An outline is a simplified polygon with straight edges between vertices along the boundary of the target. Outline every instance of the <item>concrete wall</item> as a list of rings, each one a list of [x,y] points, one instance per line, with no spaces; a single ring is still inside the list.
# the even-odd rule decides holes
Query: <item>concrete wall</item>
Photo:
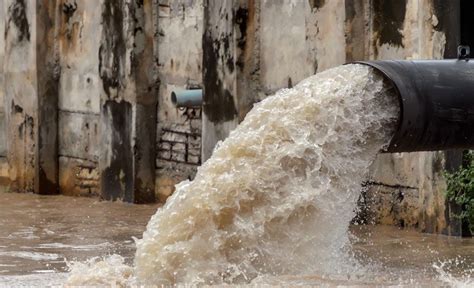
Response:
[[[1,133],[4,121],[0,122],[0,157],[4,150],[2,141],[6,139],[8,168],[11,190],[34,192],[42,194],[60,193],[69,195],[100,196],[107,199],[121,199],[132,202],[148,202],[154,200],[157,90],[155,37],[158,23],[158,3],[152,0],[134,1],[38,0],[7,0],[0,5],[2,37],[0,43],[1,91],[0,120],[5,109],[6,121],[5,133]]]
[[[6,146],[4,134],[5,128],[4,99],[4,93],[3,89],[0,89],[0,157],[6,157]],[[5,41],[5,37],[0,37],[0,87],[3,87],[4,83],[4,78],[3,67],[4,61]],[[5,7],[4,3],[0,4],[0,31],[5,31]]]
[[[99,75],[99,52],[102,29],[100,5],[94,1],[78,1],[64,0],[61,6],[61,16],[59,40],[61,74],[58,105],[59,113],[59,178],[61,191],[67,195],[100,196],[98,164],[99,158],[99,146],[101,142],[99,131],[101,81]]]
[[[6,157],[7,149],[6,145],[5,120],[5,109],[4,104],[5,100],[4,93],[4,89],[0,89],[0,179],[4,181],[9,178],[9,169]],[[4,63],[5,43],[5,38],[0,36],[0,87],[4,87],[4,78],[3,67]],[[0,33],[5,30],[5,7],[4,3],[0,3]]]
[[[67,195],[96,196],[133,202],[163,201],[172,193],[177,182],[193,177],[198,166],[211,155],[214,145],[225,137],[245,116],[255,103],[284,87],[290,87],[312,74],[350,61],[368,59],[437,59],[452,55],[460,37],[454,10],[459,9],[459,1],[423,0],[390,1],[386,0],[230,0],[222,1],[200,0],[99,0],[4,0],[0,6],[0,50],[0,138],[0,159],[8,159],[7,169],[1,169],[11,180],[16,190],[43,193],[54,190]],[[443,194],[444,184],[442,174],[447,158],[443,152],[381,155],[372,168],[363,200],[372,204],[362,211],[366,218],[379,223],[418,227],[424,231],[447,233],[451,222]],[[171,90],[204,88],[203,109],[175,109],[170,100]]]
[[[36,18],[39,13],[36,1],[21,1],[9,0],[3,2],[5,8],[5,49],[3,70],[4,80],[4,103],[6,118],[7,157],[9,165],[9,176],[12,181],[11,189],[15,191],[34,191],[39,179],[36,175],[36,171],[39,171],[39,159],[36,146],[39,133],[39,116],[38,101],[40,93],[38,80],[40,73],[45,71],[38,71],[37,61],[39,60],[37,50],[39,45],[38,36],[44,32],[36,25],[31,24],[36,22]]]
[[[161,0],[138,1],[124,0],[117,1],[61,0],[8,0],[0,4],[0,30],[5,37],[0,37],[0,120],[0,160],[4,158],[1,176],[8,177],[14,190],[47,193],[45,189],[36,188],[43,163],[53,163],[46,171],[55,171],[59,184],[49,190],[76,196],[97,196],[108,199],[120,199],[133,202],[147,202],[157,200],[164,201],[179,181],[192,177],[201,161],[201,109],[178,110],[170,102],[170,92],[176,89],[202,88],[202,40],[203,6],[200,0],[173,1]],[[54,68],[51,74],[57,81],[55,93],[56,100],[41,96],[43,71],[47,71],[39,66],[45,55],[58,56],[53,64],[45,66]],[[50,132],[54,132],[47,145],[40,145],[48,127]],[[52,42],[42,42],[40,38],[45,32],[52,31]],[[53,108],[49,122],[39,125],[42,120]],[[55,159],[42,162],[43,157],[55,154]],[[3,120],[6,106],[7,126]],[[55,19],[45,17],[45,11]],[[46,147],[55,153],[46,153]],[[4,76],[10,81],[4,82]]]
[[[343,0],[326,1],[323,6],[321,1],[318,5],[310,1],[273,1],[265,0],[260,2],[261,20],[260,24],[261,70],[260,84],[262,89],[267,94],[273,93],[280,88],[294,85],[303,79],[320,71],[345,63],[345,33],[344,29],[345,13]],[[284,17],[286,21],[278,21],[283,18]]]

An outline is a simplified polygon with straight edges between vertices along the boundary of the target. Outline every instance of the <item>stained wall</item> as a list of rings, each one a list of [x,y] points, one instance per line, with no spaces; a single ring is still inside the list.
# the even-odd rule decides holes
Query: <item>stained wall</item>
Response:
[[[460,1],[418,0],[389,1],[385,0],[228,0],[224,1],[196,0],[93,1],[85,0],[5,0],[0,7],[0,62],[0,153],[1,174],[28,191],[38,191],[37,178],[41,178],[42,166],[49,173],[57,174],[59,194],[98,197],[136,202],[153,200],[164,201],[174,190],[174,185],[182,180],[193,178],[199,165],[208,158],[217,142],[224,139],[254,105],[280,88],[291,87],[310,75],[350,61],[384,59],[437,59],[452,57],[459,38],[459,26],[455,17]],[[422,231],[447,233],[450,228],[449,208],[443,195],[445,184],[442,174],[448,160],[444,151],[380,155],[372,167],[366,184],[361,215],[375,223],[417,227]],[[176,109],[170,101],[170,92],[181,89],[204,89],[203,108]],[[57,165],[46,165],[44,159],[57,159]],[[57,127],[57,134],[52,133],[43,127]],[[30,162],[31,169],[17,170]],[[52,135],[46,144],[42,135]],[[48,110],[58,114],[48,118]],[[46,80],[53,84],[43,85]]]

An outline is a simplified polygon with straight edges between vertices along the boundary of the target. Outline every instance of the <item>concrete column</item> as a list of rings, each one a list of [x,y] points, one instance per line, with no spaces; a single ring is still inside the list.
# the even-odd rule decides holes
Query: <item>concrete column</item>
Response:
[[[204,4],[204,25],[203,48],[203,79],[204,85],[203,94],[202,156],[203,163],[211,156],[214,147],[217,142],[226,138],[231,130],[235,128],[238,124],[236,102],[235,44],[234,40],[233,0],[217,1],[206,0]]]
[[[7,147],[7,157],[10,169],[11,190],[21,192],[33,192],[41,194],[58,194],[57,127],[57,109],[59,68],[56,44],[56,23],[58,7],[56,0],[5,0],[3,3],[5,11],[5,45],[4,76]]]
[[[115,200],[120,199],[127,202],[142,203],[154,201],[156,122],[157,88],[153,38],[155,30],[153,12],[155,8],[152,0],[137,1],[127,0],[104,0],[102,6],[102,19],[103,31],[99,53],[99,72],[102,83],[100,122],[102,143],[100,149],[99,167],[101,175],[101,191],[102,197],[108,200]]]
[[[203,78],[204,86],[202,140],[202,157],[203,161],[207,160],[211,155],[214,147],[218,141],[225,139],[244,117],[251,108],[257,97],[258,73],[259,66],[258,61],[259,41],[258,33],[259,1],[251,0],[247,1],[235,0],[217,1],[205,0],[204,5],[204,31],[203,44]]]

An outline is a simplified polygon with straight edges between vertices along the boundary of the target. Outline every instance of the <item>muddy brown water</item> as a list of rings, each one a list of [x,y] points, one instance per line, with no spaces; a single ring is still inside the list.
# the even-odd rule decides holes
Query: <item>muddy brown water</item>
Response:
[[[135,249],[132,237],[141,237],[150,216],[154,214],[159,205],[138,205],[104,202],[94,199],[59,196],[41,196],[30,194],[17,194],[0,192],[0,286],[5,287],[25,285],[43,286],[50,285],[61,285],[67,276],[67,261],[84,261],[92,257],[119,254],[126,258],[128,263],[132,262]],[[417,283],[462,286],[469,287],[472,283],[472,271],[474,260],[474,239],[467,239],[425,234],[410,230],[401,230],[395,227],[373,226],[352,226],[351,230],[353,235],[352,240],[354,253],[359,260],[378,272],[366,279],[349,275],[338,277],[320,275],[298,276],[286,276],[274,278],[262,279],[260,283],[289,286],[298,285],[341,284],[370,285],[389,285]],[[447,263],[443,270],[453,278],[442,282],[443,275],[432,266]]]
[[[0,285],[12,282],[18,284],[31,281],[35,284],[42,283],[60,283],[67,269],[67,261],[84,261],[92,257],[113,254],[120,254],[131,262],[135,249],[132,237],[140,237],[151,215],[155,213],[158,205],[135,205],[123,203],[112,203],[86,198],[77,198],[62,196],[41,196],[30,194],[24,194],[4,193],[0,192]]]

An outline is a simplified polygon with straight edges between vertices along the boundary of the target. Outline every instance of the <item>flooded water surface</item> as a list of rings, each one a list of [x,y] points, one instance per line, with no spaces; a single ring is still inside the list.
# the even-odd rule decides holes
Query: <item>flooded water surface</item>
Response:
[[[103,257],[114,254],[123,255],[126,263],[131,264],[135,251],[132,237],[141,237],[150,216],[156,212],[157,206],[102,202],[92,199],[5,193],[0,193],[0,287],[27,285],[43,286],[50,285],[62,285],[67,279],[67,261],[85,261],[95,256]],[[420,233],[412,230],[401,230],[395,227],[373,226],[351,226],[351,248],[361,262],[365,263],[367,271],[344,277],[331,275],[282,276],[257,279],[257,283],[277,285],[366,284],[370,286],[383,284],[418,283],[445,285],[464,284],[468,287],[474,264],[474,239],[465,239]],[[433,265],[445,266],[437,270]]]
[[[0,285],[5,285],[12,282],[38,284],[38,282],[46,284],[51,281],[58,284],[63,282],[65,275],[59,274],[67,271],[67,261],[84,261],[92,257],[103,256],[114,254],[122,255],[130,264],[136,249],[132,237],[141,237],[147,223],[151,215],[156,212],[158,205],[137,205],[103,202],[94,199],[59,196],[41,196],[30,194],[21,194],[0,192]]]

